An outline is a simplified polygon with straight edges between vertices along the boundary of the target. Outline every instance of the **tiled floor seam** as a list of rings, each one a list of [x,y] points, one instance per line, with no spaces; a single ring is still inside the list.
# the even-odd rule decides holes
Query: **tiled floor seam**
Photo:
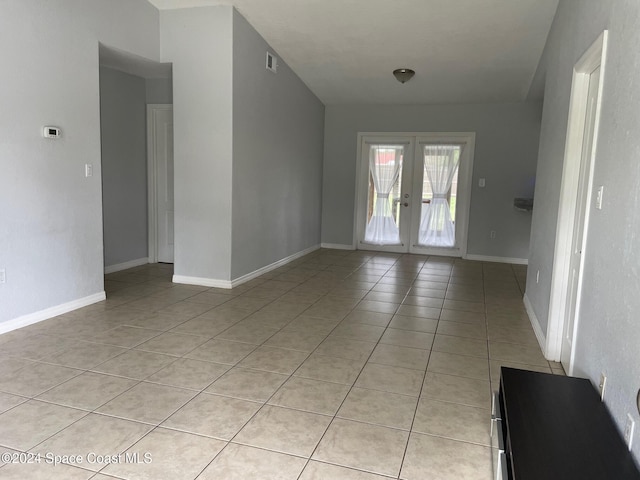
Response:
[[[299,478],[305,470],[313,457],[318,447],[321,443],[325,436],[327,432],[333,423],[337,417],[338,413],[344,404],[349,395],[355,386],[366,365],[369,361],[374,352],[376,347],[380,344],[381,339],[384,334],[384,331],[380,336],[378,340],[368,356],[358,374],[352,383],[347,393],[338,407],[332,419],[327,426],[325,430],[309,456],[305,465],[298,477]],[[352,312],[356,309],[360,302],[350,311]],[[332,331],[340,325],[339,322]],[[398,476],[389,478],[399,478],[399,471]],[[389,328],[385,326],[385,332]],[[392,319],[395,314],[395,311],[392,315]],[[400,468],[401,470],[402,463],[400,463]],[[379,281],[375,283],[376,286],[379,282]],[[371,472],[377,474],[379,472]],[[327,336],[327,339],[330,334],[330,332]],[[423,383],[424,381],[424,374],[423,376]],[[425,369],[425,375],[426,373],[426,367]],[[348,421],[354,421],[353,419]],[[370,292],[373,288],[369,290]],[[389,323],[392,321],[390,319]],[[395,309],[397,310],[399,307]],[[415,418],[415,411],[414,416]],[[406,452],[406,445],[405,450]]]
[[[493,392],[493,385],[491,381],[491,354],[489,338],[489,325],[487,317],[486,300],[486,292],[485,295],[485,314],[484,312],[485,322],[486,343],[487,349],[487,367],[489,375],[489,395],[492,396]],[[482,264],[483,276],[483,291],[486,280],[485,272],[484,263]]]
[[[397,478],[399,479],[402,474],[402,468],[404,465],[409,444],[411,440],[411,436],[414,432],[414,428],[415,420],[420,403],[421,399],[423,398],[422,394],[425,386],[426,377],[431,359],[431,355],[433,351],[433,346],[435,342],[436,334],[434,333],[432,342],[429,350],[426,368],[424,373],[422,382],[418,396],[418,400],[415,407],[411,423],[409,430],[409,434],[407,437],[407,441],[405,445],[403,454],[402,459],[400,463],[400,469]],[[436,332],[439,325],[440,319],[438,319],[438,323],[436,326]],[[450,274],[449,281],[450,281],[451,276]],[[446,283],[449,285],[449,282]],[[442,314],[442,308],[441,311]]]
[[[250,417],[248,419],[236,433],[228,442],[229,443],[235,443],[234,440],[247,425],[249,423],[257,416],[259,412],[263,410],[264,407],[268,405],[273,407],[273,405],[269,405],[269,401],[273,398],[282,386],[283,385],[293,377],[298,369],[308,360],[315,351],[319,348],[320,344],[314,348],[307,356],[303,361],[288,377],[281,385],[281,386],[274,391],[263,403],[262,401],[262,406]],[[314,449],[308,458],[304,468],[301,471],[301,475],[312,456],[315,451],[315,450],[322,440],[322,439],[326,433],[326,432],[335,418],[335,415],[333,415],[331,420],[328,424],[320,439],[314,448]],[[342,320],[341,321],[337,323],[335,327],[326,335],[325,340],[340,324]],[[310,305],[308,308],[303,311],[300,315],[303,315],[305,311],[312,307]],[[253,445],[247,445],[253,448],[260,448]],[[327,294],[326,294],[319,298],[323,298],[327,296]],[[276,408],[288,408],[286,407],[276,406],[278,407]],[[291,455],[293,455],[289,453],[285,453],[283,454]],[[268,450],[270,449],[263,448],[261,449]],[[225,450],[223,448],[220,453]],[[364,364],[361,370],[361,372],[364,367]],[[319,413],[313,412],[314,414],[318,414]],[[239,443],[239,444],[244,445],[246,444]],[[264,342],[263,343],[260,345],[264,345]],[[278,332],[282,330],[281,328]],[[282,452],[277,452],[280,453],[284,453]],[[317,301],[313,303],[317,303]],[[274,335],[277,333],[276,331]],[[264,341],[266,342],[268,339]],[[238,362],[237,366],[240,362]],[[328,416],[330,415],[326,415],[324,416]],[[298,455],[294,455],[292,456],[296,456]],[[355,380],[354,383],[355,385]],[[346,395],[345,398],[346,400]],[[343,401],[344,403],[344,398]]]
[[[362,285],[362,286],[355,285],[352,287],[347,286],[346,283],[344,288],[351,288],[358,289],[365,288],[367,293],[359,297],[353,297],[350,295],[346,295],[343,297],[338,296],[338,298],[356,298],[357,302],[349,309],[347,315],[350,314],[356,310],[363,311],[370,311],[356,308],[365,300],[367,295],[374,291],[375,286],[386,284],[391,285],[397,282],[387,281],[384,280],[396,279],[399,279],[397,284],[403,284],[404,278],[411,276],[413,279],[403,295],[401,300],[396,305],[394,311],[391,315],[391,320],[387,322],[385,327],[380,336],[379,336],[367,358],[364,362],[357,375],[355,379],[351,384],[347,393],[342,400],[342,401],[333,416],[315,412],[309,412],[317,415],[321,415],[328,416],[332,417],[330,422],[317,443],[308,458],[304,456],[300,458],[307,458],[307,460],[304,467],[301,471],[300,476],[304,473],[305,469],[309,464],[314,453],[326,435],[327,432],[336,418],[344,418],[338,415],[339,410],[344,404],[348,396],[353,390],[355,386],[363,371],[367,364],[377,363],[379,362],[371,362],[371,358],[376,348],[381,345],[388,345],[381,340],[383,335],[391,329],[390,323],[400,307],[401,306],[405,305],[405,302],[411,291],[411,289],[420,278],[420,272],[424,271],[426,279],[428,275],[431,275],[442,278],[445,277],[437,270],[444,270],[442,269],[429,269],[428,272],[424,270],[427,263],[430,257],[424,258],[419,269],[416,270],[417,273],[414,275],[405,275],[401,274],[403,265],[401,259],[405,258],[409,258],[402,255],[397,255],[392,263],[385,261],[379,263],[378,266],[383,267],[377,269],[376,268],[377,272],[368,274],[364,271],[363,278],[354,278],[357,276],[357,272],[366,270],[366,265],[372,266],[375,270],[376,264],[372,260],[377,257],[371,257],[363,260],[359,262],[358,266],[353,268],[350,267],[343,267],[331,268],[332,265],[341,265],[336,259],[334,264],[330,258],[325,266],[325,270],[320,269],[320,266],[324,264],[324,258],[322,263],[312,263],[308,270],[313,270],[313,275],[309,276],[300,276],[296,278],[284,278],[279,280],[286,281],[290,281],[296,284],[296,286],[292,287],[285,291],[279,292],[279,295],[269,299],[271,300],[260,307],[252,311],[250,314],[243,318],[236,321],[231,325],[224,330],[220,332],[213,336],[206,336],[207,340],[208,341],[215,338],[223,332],[243,321],[245,318],[249,317],[264,308],[279,300],[288,293],[304,284],[309,280],[313,278],[318,276],[322,271],[332,272],[336,272],[336,279],[337,277],[336,283],[340,283],[346,282],[348,278],[353,278],[353,282],[361,282],[371,284],[366,286]],[[411,422],[411,427],[409,431],[408,439],[403,452],[403,456],[402,460],[400,464],[400,470],[398,476],[388,478],[397,478],[401,475],[402,469],[407,452],[407,446],[410,440],[416,418],[416,412],[419,405],[420,398],[423,398],[423,393],[425,386],[425,377],[428,371],[429,366],[432,358],[432,352],[439,350],[433,350],[433,341],[437,338],[440,322],[442,320],[442,315],[444,304],[439,307],[440,313],[439,318],[435,320],[435,329],[436,331],[432,333],[432,342],[428,350],[428,354],[426,366],[422,372],[422,383],[418,395],[416,405]],[[288,326],[294,320],[300,316],[306,311],[310,309],[315,304],[333,295],[330,294],[335,290],[322,286],[322,281],[317,284],[319,285],[318,289],[324,292],[324,293],[309,303],[307,307],[293,318],[283,325],[278,329],[270,336],[257,345],[253,343],[250,343],[256,348],[260,348],[260,346],[264,346],[268,340]],[[236,432],[236,436],[243,429],[245,428],[246,424],[250,422],[255,416],[257,414],[262,410],[285,383],[293,378],[295,373],[300,367],[303,363],[309,359],[311,355],[315,353],[322,343],[322,342],[312,350],[311,350],[300,365],[291,373],[286,377],[286,379],[279,388],[276,389],[267,400],[260,402],[261,406],[252,417],[248,419],[246,423]],[[485,292],[484,305],[483,311],[484,317],[484,324],[485,336],[488,348],[489,343],[488,328],[487,330],[488,322],[487,314],[488,310],[488,301],[486,295],[486,282],[489,281],[484,274],[484,270],[486,269],[486,265],[482,265],[483,269],[483,281],[482,285]],[[200,389],[190,388],[191,389],[186,389],[183,387],[178,387],[184,390],[187,390],[194,394],[182,405],[177,407],[175,411],[169,414],[168,418],[197,396],[203,393],[208,393],[204,391],[215,383],[219,378],[218,376],[217,378],[208,383],[207,385]],[[164,384],[160,382],[154,382],[148,379],[155,374],[153,372],[142,379],[133,379],[137,382],[128,389],[113,398],[117,398],[121,395],[125,394],[129,390],[140,384],[145,382],[149,383],[153,383],[159,385],[164,385],[176,387],[176,386],[169,383]],[[282,270],[278,268],[278,273],[274,273],[270,275],[266,275],[263,277],[264,281],[256,284],[253,288],[263,283],[272,279],[278,280],[279,275],[286,275],[286,272],[291,269]],[[175,358],[170,364],[162,366],[160,370],[161,370],[171,365],[180,359],[189,358],[186,356],[198,348],[197,346],[179,356],[171,355],[168,356],[175,356]],[[48,391],[66,383],[79,375],[86,372],[92,372],[91,368],[90,369],[82,370],[79,374],[59,384],[54,386],[49,389],[44,391],[35,396],[41,395]],[[339,321],[335,325],[324,337],[324,341],[330,337],[334,331],[338,326],[342,325],[346,315],[341,317]],[[173,329],[198,316],[199,315],[194,315],[173,326],[169,329],[160,330],[162,331],[159,335],[166,332],[171,332]],[[386,301],[383,295],[380,300],[373,298],[368,299],[377,302],[390,303],[394,303],[399,300],[392,297],[388,297],[390,301]],[[150,434],[158,429],[158,427],[161,423],[157,424],[149,424],[152,425],[156,425],[152,429],[135,442],[134,444],[140,442]],[[455,284],[452,281],[454,270],[453,268],[448,268],[447,286]],[[205,311],[208,312],[230,301],[234,298],[236,298],[251,290],[248,290],[241,293],[237,296],[232,297],[224,302],[220,304],[214,306]],[[455,304],[449,306],[457,312],[459,308],[463,311],[467,307],[465,303]],[[196,292],[191,295],[171,303],[172,306],[183,301],[188,303],[188,299],[202,292]],[[240,362],[242,362],[244,358],[251,355],[251,351],[243,357],[234,364],[233,365],[225,364],[230,370],[238,366]],[[145,351],[138,348],[143,342],[137,344],[132,347],[127,347],[125,351]],[[434,437],[445,438],[450,438],[443,435],[436,435],[427,433],[415,432],[422,435],[426,435]],[[349,421],[371,425],[380,425],[375,423],[369,423],[368,421],[354,420]],[[491,355],[489,349],[487,355],[489,366],[489,375],[491,372],[490,368],[492,360]],[[56,366],[65,366],[63,365],[57,364],[40,360],[35,362],[42,363],[51,365]],[[558,369],[557,364],[553,364],[549,361],[547,364],[551,370]],[[215,460],[216,456],[206,465],[198,475],[200,475],[203,471],[207,469],[210,464]],[[366,469],[362,470],[361,469],[347,466],[344,468],[349,468],[355,471],[371,471]],[[41,401],[58,405],[62,405],[62,404],[42,399],[37,401]],[[277,450],[271,450],[267,448],[252,446],[252,448],[256,448],[268,451],[279,451]],[[103,375],[111,375],[109,376],[119,377],[119,375],[115,375],[107,373],[99,372],[94,372]],[[290,348],[279,346],[274,348],[282,348],[288,350],[292,350],[301,351],[294,348]],[[465,442],[464,440],[450,439],[463,443],[468,443],[476,445],[476,443],[472,442]],[[296,410],[298,409],[290,407],[284,406],[278,406],[281,408],[291,410]],[[117,306],[126,305],[126,303],[135,301],[137,299],[131,299],[127,302],[123,302]],[[351,272],[347,275],[340,274],[348,269],[351,268]],[[155,296],[155,294],[151,294],[138,297],[138,299],[148,297]],[[460,300],[458,299],[450,299],[452,300],[465,302],[464,295],[462,295]],[[468,356],[463,353],[455,352],[457,353],[450,353],[453,355]],[[111,399],[96,408],[96,410],[100,408],[107,403],[108,403],[114,399]],[[419,348],[413,347],[408,347],[404,346],[403,348],[415,349],[424,350]],[[399,429],[396,427],[388,427],[384,425],[381,425],[380,426],[392,429]],[[371,305],[373,312],[378,305],[373,304]],[[219,395],[226,396],[224,393],[216,392],[215,395]],[[182,431],[178,429],[173,429],[170,427],[162,427],[172,430]],[[248,297],[255,298],[261,298],[260,295],[253,297],[249,294]],[[131,325],[132,327],[139,328],[146,328],[141,326]],[[162,352],[156,352],[150,351],[154,353],[159,353],[163,355],[169,355]],[[515,276],[519,287],[520,287],[519,279],[518,279],[516,274]],[[341,357],[338,355],[328,355],[340,358],[347,358],[345,357]],[[57,435],[61,431],[65,429],[63,428],[58,432],[53,434],[52,436]],[[153,280],[142,282],[142,284],[147,283],[153,282]],[[321,463],[333,464],[330,462],[318,461]],[[297,455],[289,453],[285,454],[292,456],[297,456]],[[312,291],[313,287],[312,288],[310,284],[308,291]],[[214,290],[212,289],[209,289],[201,291],[204,292]],[[447,335],[445,336],[458,337],[458,335]],[[455,267],[455,261],[449,264]],[[193,336],[205,337],[205,336],[196,334]],[[515,272],[514,268],[515,267],[511,266],[511,271]],[[354,265],[358,262],[357,260],[350,264]],[[127,352],[123,352],[113,358],[124,354]],[[9,409],[8,408],[7,412],[12,410],[12,409],[17,407],[13,407]],[[199,435],[193,432],[186,432],[195,435]],[[23,397],[24,398],[31,399],[36,397]],[[372,282],[374,276],[378,279]],[[216,455],[220,455],[224,449],[223,449]],[[112,416],[108,414],[101,414],[99,415]],[[391,271],[396,267],[398,267],[396,271]],[[461,336],[458,338],[467,338],[469,337]],[[110,360],[106,360],[100,364],[108,362]],[[491,382],[491,374],[489,377],[489,382]],[[21,367],[22,368],[27,368],[29,365]],[[383,474],[378,473],[378,475],[388,476]],[[134,281],[131,285],[137,285]],[[464,285],[464,282],[460,282],[460,285]],[[115,304],[112,308],[118,308]],[[498,342],[501,343],[512,343],[510,342]],[[447,374],[453,377],[458,375],[453,375]],[[492,278],[493,277],[498,275],[492,274]],[[414,331],[416,330],[404,330],[406,331]],[[188,333],[184,335],[194,335]],[[470,357],[478,358],[480,357],[471,356]],[[383,365],[388,365],[385,363],[380,363]],[[401,427],[399,430],[405,431]],[[126,322],[122,325],[128,325]],[[441,401],[446,402],[446,400],[438,400]],[[85,419],[86,416],[80,417]],[[124,417],[116,417],[117,418],[126,418]],[[295,277],[295,273],[291,276]],[[446,297],[446,289],[445,291],[445,299]],[[499,308],[499,304],[495,309]],[[150,310],[154,312],[158,310],[156,310]],[[517,342],[513,344],[519,345]],[[501,302],[496,302],[497,305]],[[355,338],[353,337],[345,337],[348,338]],[[464,276],[462,273],[461,275],[463,278]],[[33,362],[32,359],[28,361]],[[201,360],[206,362],[208,360]],[[150,338],[155,338],[157,335],[153,337]],[[128,377],[121,377],[124,378],[130,378]],[[146,311],[145,309],[140,311]],[[415,318],[421,318],[420,316]],[[365,322],[363,325],[367,325]],[[397,329],[399,330],[403,330],[405,329]],[[218,363],[217,361],[212,363]],[[424,397],[428,399],[428,396]],[[237,398],[236,396],[231,398]],[[304,409],[299,411],[305,411]],[[429,280],[423,280],[426,281],[431,281]],[[144,340],[149,341],[150,339]],[[104,344],[107,345],[112,345],[110,344]],[[160,276],[158,274],[158,279]],[[303,294],[305,292],[300,292]],[[133,309],[135,307],[130,307]],[[384,255],[381,256],[384,258]],[[375,324],[372,326],[376,326]],[[215,393],[211,393],[212,395]],[[64,428],[68,428],[68,426]],[[47,441],[47,439],[43,441]],[[290,268],[293,269],[294,267]],[[449,319],[446,320],[450,321]],[[388,344],[393,345],[395,344]]]

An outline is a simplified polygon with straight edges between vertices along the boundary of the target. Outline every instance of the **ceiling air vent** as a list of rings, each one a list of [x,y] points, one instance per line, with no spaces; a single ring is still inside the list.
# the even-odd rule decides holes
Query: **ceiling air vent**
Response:
[[[268,51],[266,54],[266,68],[272,72],[275,73],[277,72],[277,57]]]

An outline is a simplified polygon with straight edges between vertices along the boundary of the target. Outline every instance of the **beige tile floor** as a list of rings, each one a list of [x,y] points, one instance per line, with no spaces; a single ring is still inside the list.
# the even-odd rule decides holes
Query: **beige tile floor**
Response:
[[[522,305],[526,267],[435,257],[320,250],[231,290],[171,284],[172,266],[157,263],[105,276],[109,300],[0,336],[0,451],[30,463],[0,462],[0,479],[260,479],[323,479],[488,480],[491,476],[489,426],[490,391],[496,388],[501,365],[563,374],[559,365],[544,360]],[[63,463],[53,466],[54,455]]]

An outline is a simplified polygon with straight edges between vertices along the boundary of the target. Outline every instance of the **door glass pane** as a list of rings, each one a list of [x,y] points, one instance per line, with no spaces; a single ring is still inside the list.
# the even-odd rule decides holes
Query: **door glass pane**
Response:
[[[400,244],[400,238],[399,227],[402,168],[404,155],[404,147],[395,145],[369,145],[369,174],[367,212],[367,223],[364,242],[379,245],[395,245]]]
[[[455,247],[455,220],[459,163],[463,145],[428,144],[423,146],[423,159],[424,171],[422,189],[422,204],[418,243],[423,246],[448,247]]]

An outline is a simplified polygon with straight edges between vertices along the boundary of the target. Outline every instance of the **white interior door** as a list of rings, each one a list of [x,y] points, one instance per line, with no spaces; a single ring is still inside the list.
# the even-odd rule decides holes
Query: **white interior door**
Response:
[[[599,87],[600,66],[590,73],[582,147],[574,223],[569,265],[569,278],[566,310],[561,353],[561,362],[566,371],[569,373],[572,361],[579,309],[581,288],[581,273],[586,242],[585,230],[589,212],[589,201],[591,189],[591,182],[592,160],[595,141],[594,134],[596,127],[596,111]]]
[[[150,261],[174,263],[174,170],[173,147],[173,110],[171,105],[149,105],[149,113],[148,117],[150,134],[149,143],[150,207],[150,227],[149,231],[150,257],[155,253],[155,258],[150,258]]]
[[[466,246],[474,140],[474,134],[461,133],[447,134],[360,134],[359,159],[356,211],[356,248],[401,253],[413,253],[462,256],[466,253]]]

